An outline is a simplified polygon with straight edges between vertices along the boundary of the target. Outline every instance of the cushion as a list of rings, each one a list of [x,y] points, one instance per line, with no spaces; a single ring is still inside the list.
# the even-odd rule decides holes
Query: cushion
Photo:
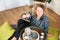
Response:
[[[53,34],[53,36],[49,37],[47,37],[47,40],[58,40],[58,35],[59,33],[58,32],[59,30],[53,27],[49,27],[48,33]]]
[[[12,28],[8,22],[6,22],[1,26],[0,27],[0,40],[8,40],[13,34],[15,30]]]

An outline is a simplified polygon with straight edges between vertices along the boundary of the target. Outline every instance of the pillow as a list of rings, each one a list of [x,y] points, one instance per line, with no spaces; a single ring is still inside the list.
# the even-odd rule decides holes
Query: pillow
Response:
[[[0,27],[0,40],[8,40],[13,34],[15,30],[12,28],[8,22],[6,22],[1,26]]]
[[[59,33],[58,32],[59,30],[53,27],[49,27],[48,33],[53,34],[53,36],[49,37],[47,37],[47,40],[58,40],[58,35]]]

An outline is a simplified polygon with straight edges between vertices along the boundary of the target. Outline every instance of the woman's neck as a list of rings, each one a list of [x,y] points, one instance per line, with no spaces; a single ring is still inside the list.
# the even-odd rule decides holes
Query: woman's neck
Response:
[[[37,20],[41,19],[40,18],[40,16],[37,16]]]

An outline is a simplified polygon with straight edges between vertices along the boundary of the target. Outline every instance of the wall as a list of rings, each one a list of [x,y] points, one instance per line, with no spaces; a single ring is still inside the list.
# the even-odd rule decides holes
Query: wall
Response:
[[[22,6],[29,4],[30,4],[30,0],[0,0],[0,11],[2,11],[8,9],[17,7]]]
[[[56,14],[60,15],[60,0],[52,0],[50,4],[47,4],[48,8],[52,9],[55,13],[56,11]]]

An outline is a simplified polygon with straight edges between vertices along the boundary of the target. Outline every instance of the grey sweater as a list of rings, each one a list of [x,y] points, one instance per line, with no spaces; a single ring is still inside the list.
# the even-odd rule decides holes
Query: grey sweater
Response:
[[[29,14],[32,15],[28,18],[26,19],[31,21],[30,24],[31,22],[31,26],[36,26],[41,28],[45,30],[44,31],[48,33],[49,22],[48,17],[44,15],[38,20],[37,20],[35,16],[34,17],[30,11]]]

